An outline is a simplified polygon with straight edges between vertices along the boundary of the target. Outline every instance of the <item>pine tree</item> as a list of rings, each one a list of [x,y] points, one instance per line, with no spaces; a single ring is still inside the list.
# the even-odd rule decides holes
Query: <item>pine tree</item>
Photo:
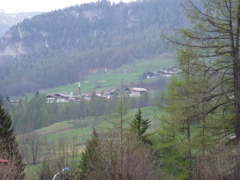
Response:
[[[140,108],[139,108],[136,114],[135,113],[135,117],[134,120],[130,123],[130,127],[133,132],[137,134],[137,135],[143,142],[147,144],[151,144],[151,143],[148,139],[148,135],[146,133],[147,129],[150,127],[150,123],[149,119],[143,119],[142,116],[142,112]]]
[[[94,177],[95,173],[95,168],[94,164],[98,164],[97,163],[99,156],[99,152],[100,152],[98,148],[99,146],[99,138],[97,133],[95,129],[93,129],[93,133],[91,139],[90,139],[86,142],[86,146],[84,152],[82,153],[80,162],[78,166],[77,177],[78,180],[81,180],[90,179],[90,175],[92,177]]]
[[[0,103],[0,148],[1,156],[0,158],[3,158],[9,160],[12,165],[11,173],[10,175],[12,179],[19,179],[19,180],[24,178],[24,167],[21,156],[18,149],[18,144],[16,140],[16,138],[13,132],[11,117],[9,115],[2,105]]]

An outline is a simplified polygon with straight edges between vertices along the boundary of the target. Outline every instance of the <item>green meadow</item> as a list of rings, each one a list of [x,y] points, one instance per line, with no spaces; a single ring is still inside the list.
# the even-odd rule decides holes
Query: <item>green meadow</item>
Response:
[[[143,73],[147,71],[151,71],[160,70],[167,66],[171,66],[176,65],[176,60],[174,59],[160,58],[159,59],[155,59],[141,60],[137,61],[133,64],[126,64],[122,66],[119,68],[114,69],[110,69],[106,71],[104,69],[100,69],[96,70],[88,75],[88,78],[84,81],[81,82],[81,92],[84,93],[88,93],[98,89],[105,89],[116,88],[120,86],[120,85],[124,85],[134,83],[138,83],[142,80],[140,78]],[[78,82],[74,82],[76,83],[70,83],[66,85],[48,89],[42,90],[45,94],[60,93],[66,92],[67,93],[73,92],[74,96],[78,94]],[[151,81],[150,79],[146,79],[143,81],[148,82],[146,81]]]

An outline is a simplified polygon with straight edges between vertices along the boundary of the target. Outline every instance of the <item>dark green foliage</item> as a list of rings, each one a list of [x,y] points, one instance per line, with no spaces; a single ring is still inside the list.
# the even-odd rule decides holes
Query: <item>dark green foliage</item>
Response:
[[[7,94],[6,98],[6,102],[10,102],[10,98]]]
[[[37,97],[38,97],[40,93],[39,92],[38,90],[35,95]]]
[[[138,135],[139,137],[144,135],[147,129],[149,128],[150,124],[149,120],[147,119],[143,119],[142,116],[142,112],[140,108],[139,108],[136,114],[135,113],[135,117],[134,119],[130,124],[131,127],[133,131],[135,131]]]
[[[97,166],[92,163],[94,163],[98,164],[99,155],[100,151],[99,142],[99,138],[97,133],[95,129],[93,129],[93,133],[91,139],[90,139],[86,142],[86,146],[84,151],[81,156],[81,159],[78,166],[77,175],[77,179],[80,180],[85,180],[90,177],[95,173],[95,169],[93,169]]]
[[[3,158],[11,161],[13,164],[14,169],[10,169],[13,171],[12,174],[15,178],[15,179],[19,179],[19,180],[24,178],[24,167],[21,156],[18,150],[18,144],[16,140],[16,138],[13,132],[13,130],[11,118],[7,112],[1,104],[0,102],[0,154],[1,158]]]
[[[4,98],[1,94],[0,97],[0,104],[4,105]]]
[[[137,134],[140,139],[145,143],[147,144],[151,144],[151,142],[148,138],[148,136],[150,135],[146,134],[147,129],[150,127],[150,123],[149,119],[143,119],[142,116],[142,112],[140,108],[139,108],[136,114],[135,113],[135,117],[134,120],[130,123],[130,127],[133,132]]]

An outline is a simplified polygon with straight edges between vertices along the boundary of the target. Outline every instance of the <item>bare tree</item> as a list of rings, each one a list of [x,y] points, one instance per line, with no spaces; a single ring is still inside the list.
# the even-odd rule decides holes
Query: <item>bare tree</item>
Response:
[[[33,133],[28,133],[23,135],[19,138],[20,142],[20,151],[23,157],[27,164],[36,164],[38,160],[39,156],[39,154],[41,151],[43,147],[43,142],[37,134]]]
[[[238,172],[238,165],[237,165],[239,157],[238,155],[239,153],[239,146],[238,148],[231,146],[223,144],[219,144],[221,145],[218,145],[218,150],[210,151],[209,154],[205,154],[205,155],[201,154],[198,158],[194,175],[194,179],[205,180],[232,180],[239,179]]]
[[[0,162],[0,179],[5,180],[21,180],[22,178],[23,177],[18,175],[21,174],[22,174],[23,169],[21,168],[23,167],[18,165],[19,157],[15,156],[17,155],[15,154],[14,153],[10,160],[7,159],[9,152],[5,150],[0,152],[0,157],[4,159],[6,161],[4,162]]]
[[[121,134],[113,130],[106,133],[100,134],[100,147],[97,149],[102,151],[98,161],[92,162],[92,166],[93,166],[98,177],[91,177],[94,179],[98,179],[99,176],[103,179],[120,180],[133,179],[144,180],[146,179],[151,180],[155,180],[160,179],[160,172],[157,163],[154,158],[153,153],[150,149],[143,144],[139,143],[138,136],[131,133],[126,134],[121,138]]]
[[[77,142],[72,142],[72,145],[67,143],[68,141],[64,138],[60,138],[58,142],[54,141],[48,142],[48,151],[47,155],[43,161],[43,166],[40,172],[39,173],[39,179],[45,180],[46,179],[52,179],[55,174],[60,171],[65,167],[69,167],[71,171],[67,172],[63,172],[57,176],[61,179],[66,180],[74,179],[77,166],[77,164],[79,152],[75,147],[75,145],[73,145]]]

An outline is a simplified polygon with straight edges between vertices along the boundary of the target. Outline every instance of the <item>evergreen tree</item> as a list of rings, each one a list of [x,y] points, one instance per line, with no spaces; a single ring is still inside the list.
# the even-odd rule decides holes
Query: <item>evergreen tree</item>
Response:
[[[96,164],[95,166],[93,165],[98,163],[97,162],[99,158],[99,138],[97,133],[95,129],[93,129],[93,133],[91,139],[90,139],[86,142],[86,146],[84,152],[82,153],[80,162],[78,166],[77,177],[77,179],[81,180],[85,180],[90,178],[88,177],[94,177],[96,172],[95,171]]]
[[[150,135],[146,134],[147,129],[150,127],[150,123],[149,119],[143,119],[142,116],[142,112],[140,108],[139,108],[136,114],[135,113],[135,117],[134,120],[130,123],[130,127],[133,132],[137,134],[137,135],[144,143],[151,144],[150,140],[148,140],[148,136]]]
[[[18,150],[18,144],[16,140],[16,138],[13,132],[12,123],[11,118],[7,112],[0,103],[0,150],[2,158],[4,158],[11,161],[10,163],[12,163],[14,168],[12,170],[15,172],[12,172],[10,176],[15,176],[11,178],[14,179],[19,179],[19,180],[24,178],[24,167],[21,156]]]
[[[7,100],[5,101],[10,102],[10,98],[7,94],[6,99]]]
[[[0,97],[0,103],[4,105],[4,98],[1,94]]]

